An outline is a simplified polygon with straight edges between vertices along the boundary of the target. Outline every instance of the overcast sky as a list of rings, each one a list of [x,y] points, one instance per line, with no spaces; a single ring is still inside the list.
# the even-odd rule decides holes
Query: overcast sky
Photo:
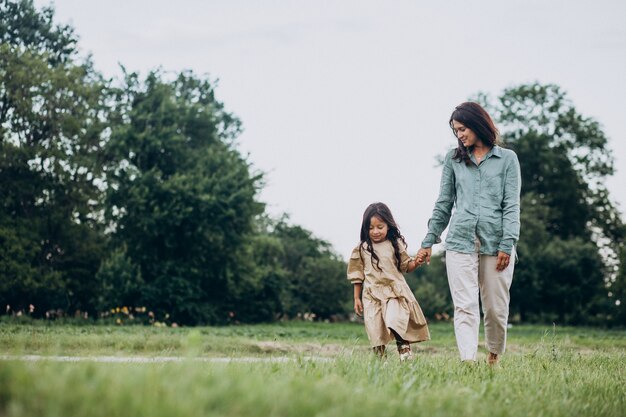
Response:
[[[362,213],[369,203],[381,200],[390,206],[412,251],[416,251],[423,237],[438,190],[440,174],[435,158],[456,144],[446,122],[455,106],[481,90],[495,96],[507,87],[526,82],[556,83],[564,89],[579,111],[598,120],[610,139],[610,148],[616,160],[617,174],[607,182],[613,199],[626,209],[626,142],[621,135],[626,125],[626,0],[565,1],[529,0],[353,1],[268,1],[56,0],[57,21],[73,25],[81,39],[81,51],[92,54],[97,69],[109,77],[120,76],[119,64],[143,74],[158,66],[169,72],[190,69],[218,80],[217,98],[242,120],[245,130],[238,145],[258,170],[266,172],[267,185],[260,196],[272,214],[288,213],[293,221],[332,243],[338,253],[345,257],[357,243]],[[38,7],[50,3],[37,0]]]

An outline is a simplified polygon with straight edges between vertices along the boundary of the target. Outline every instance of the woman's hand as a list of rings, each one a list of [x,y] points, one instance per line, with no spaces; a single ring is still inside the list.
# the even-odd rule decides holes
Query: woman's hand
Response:
[[[420,248],[416,256],[428,265],[430,264],[430,260],[432,253],[432,248]]]
[[[363,306],[362,302],[360,298],[355,298],[354,303],[354,310],[357,315],[362,317],[363,315]]]
[[[504,252],[500,251],[498,251],[497,258],[496,270],[501,272],[507,268],[510,262],[510,255]]]

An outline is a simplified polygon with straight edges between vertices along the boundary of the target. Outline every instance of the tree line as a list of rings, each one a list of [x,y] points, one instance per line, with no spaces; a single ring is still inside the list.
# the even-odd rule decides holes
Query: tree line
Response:
[[[344,317],[351,311],[350,286],[345,277],[345,264],[328,243],[285,218],[271,219],[257,197],[263,185],[263,176],[237,148],[237,138],[242,128],[241,121],[216,98],[215,82],[186,70],[172,77],[156,69],[144,77],[124,69],[122,79],[107,79],[95,69],[90,59],[78,56],[78,37],[71,26],[56,24],[52,7],[36,9],[31,0],[0,0],[0,299],[8,314],[25,311],[36,317],[80,313],[91,318],[121,306],[147,307],[155,316],[182,324],[209,324],[268,321],[305,314],[310,318]],[[607,138],[597,122],[580,114],[557,85],[530,84],[509,88],[498,98],[477,97],[495,116],[507,146],[517,151],[522,168],[522,233],[518,249],[519,260],[512,290],[512,315],[523,321],[625,324],[626,258],[622,220],[604,185],[604,179],[614,173],[614,162],[607,146]],[[428,268],[420,268],[408,278],[426,314],[434,319],[451,317],[452,311],[445,275],[444,255],[437,257]]]
[[[187,71],[170,78],[155,70],[144,78],[127,71],[121,81],[108,80],[95,70],[91,60],[78,57],[78,39],[72,27],[55,24],[52,8],[36,9],[31,1],[1,1],[0,8],[0,299],[8,312],[31,311],[36,318],[49,314],[81,314],[95,316],[114,307],[145,306],[156,315],[182,324],[268,321],[305,312],[324,319],[345,312],[344,304],[350,288],[344,277],[344,263],[328,244],[285,218],[271,220],[256,197],[264,178],[237,149],[236,142],[242,124],[216,97],[213,82]]]

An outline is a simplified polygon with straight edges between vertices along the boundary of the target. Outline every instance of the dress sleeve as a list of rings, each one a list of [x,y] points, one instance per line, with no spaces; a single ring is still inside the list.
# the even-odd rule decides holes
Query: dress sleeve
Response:
[[[408,255],[407,251],[407,247],[402,241],[398,241],[398,243],[400,250],[400,259],[401,263],[400,266],[400,270],[402,273],[406,273],[408,269],[408,265],[412,258]]]
[[[363,282],[365,277],[364,274],[364,267],[363,262],[358,245],[352,252],[348,263],[347,272],[347,278],[354,284],[358,284]]]

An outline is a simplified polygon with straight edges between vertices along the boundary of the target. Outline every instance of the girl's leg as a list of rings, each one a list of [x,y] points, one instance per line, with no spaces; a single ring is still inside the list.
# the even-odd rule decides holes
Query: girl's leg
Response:
[[[490,353],[489,362],[493,363],[497,362],[497,356],[505,353],[510,295],[509,291],[512,281],[514,269],[514,262],[510,262],[508,267],[503,271],[496,271],[497,256],[480,255],[480,269],[479,278],[480,290],[484,319],[486,347]],[[515,259],[515,250],[512,254],[512,259]]]
[[[389,328],[390,332],[391,332],[395,339],[399,355],[400,355],[400,360],[403,361],[411,358],[412,354],[411,350],[410,343],[402,338],[393,328]]]
[[[394,337],[399,352],[401,347],[405,347],[408,345],[410,350],[410,343],[403,339],[394,329],[390,328],[389,329],[390,331]]]
[[[379,345],[381,346],[376,346],[372,348],[374,353],[380,358],[382,358],[386,356],[385,353],[385,345]]]
[[[469,254],[452,251],[446,251],[446,266],[449,285],[454,305],[454,325],[456,338],[461,360],[475,361],[477,352],[480,321],[478,276],[479,270],[479,256],[477,252]]]

